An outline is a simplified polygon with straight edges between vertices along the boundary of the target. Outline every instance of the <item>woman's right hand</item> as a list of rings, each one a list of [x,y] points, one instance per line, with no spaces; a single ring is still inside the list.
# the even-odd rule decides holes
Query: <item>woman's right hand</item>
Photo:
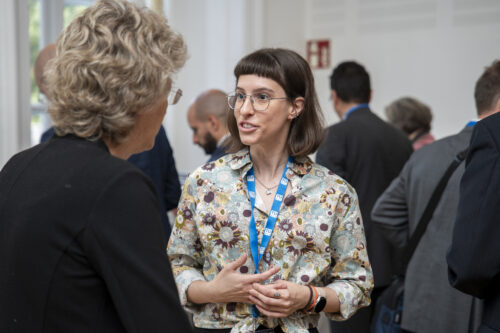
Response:
[[[253,288],[253,283],[260,283],[266,280],[273,275],[280,271],[280,266],[273,267],[262,273],[256,274],[243,274],[239,272],[239,268],[247,261],[247,254],[243,254],[241,257],[228,264],[218,273],[214,279],[208,282],[204,281],[195,281],[188,287],[187,296],[189,301],[197,304],[210,303],[228,303],[232,302],[241,303],[251,303],[249,291]]]

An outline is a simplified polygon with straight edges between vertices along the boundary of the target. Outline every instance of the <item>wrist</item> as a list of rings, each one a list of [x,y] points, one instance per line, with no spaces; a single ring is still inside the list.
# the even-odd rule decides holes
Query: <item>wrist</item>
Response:
[[[192,303],[198,304],[211,303],[216,303],[215,295],[212,291],[216,289],[212,285],[214,281],[206,282],[208,281],[197,280],[190,284],[186,292],[186,296],[188,301]]]
[[[309,285],[306,286],[308,292],[307,294],[307,298],[303,298],[306,299],[308,299],[307,300],[303,306],[300,309],[307,312],[307,310],[310,306],[311,304],[314,300],[314,293],[313,288]]]
[[[206,299],[207,301],[204,303],[220,303],[220,298],[219,300],[220,294],[214,291],[218,290],[218,289],[215,285],[215,284],[214,280],[213,280],[205,282],[203,287],[203,291]]]
[[[302,309],[306,308],[311,301],[311,290],[309,286],[304,286],[300,285],[301,288],[300,289],[299,300],[298,309],[302,310]]]
[[[311,310],[316,313],[323,311],[327,303],[327,301],[326,294],[324,289],[317,287],[319,288],[314,288],[317,293],[317,297],[313,305],[311,305],[312,309]]]

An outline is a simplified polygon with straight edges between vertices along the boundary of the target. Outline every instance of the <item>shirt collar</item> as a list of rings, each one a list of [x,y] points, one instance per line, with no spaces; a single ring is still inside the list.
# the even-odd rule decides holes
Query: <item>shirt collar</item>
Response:
[[[227,133],[222,137],[221,136],[221,140],[220,138],[217,143],[217,147],[220,147],[226,140],[227,139],[230,137],[230,133],[229,132]]]
[[[344,120],[348,118],[351,114],[353,112],[359,109],[364,108],[369,108],[369,104],[367,103],[363,103],[365,104],[359,104],[351,108],[343,115],[342,120]]]
[[[229,166],[234,170],[240,170],[243,175],[247,173],[253,165],[250,156],[248,148],[245,148],[233,154],[229,162]],[[313,162],[307,157],[298,157],[293,159],[292,165],[290,167],[287,176],[291,176],[290,172],[302,176],[308,174],[311,170],[313,166]]]
[[[471,120],[467,123],[465,127],[472,127],[477,123],[478,119],[474,119],[472,120]]]

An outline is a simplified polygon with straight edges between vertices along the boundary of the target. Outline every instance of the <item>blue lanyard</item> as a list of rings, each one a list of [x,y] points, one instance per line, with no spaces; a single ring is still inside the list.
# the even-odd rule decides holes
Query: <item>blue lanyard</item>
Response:
[[[269,243],[279,212],[286,190],[288,184],[288,180],[286,177],[287,170],[292,161],[292,157],[290,156],[286,165],[285,166],[280,182],[275,195],[271,210],[268,217],[260,244],[258,241],[257,229],[254,216],[254,211],[256,194],[255,185],[255,177],[253,167],[247,172],[247,185],[251,203],[252,213],[249,227],[250,247],[255,267],[255,273],[259,273],[258,265]],[[258,311],[254,305],[253,308],[253,317],[258,317]]]
[[[269,216],[265,226],[264,232],[260,244],[258,242],[257,230],[253,210],[254,212],[256,194],[255,185],[255,177],[253,167],[247,172],[247,185],[251,202],[252,214],[249,227],[250,245],[252,255],[255,266],[255,273],[259,273],[258,269],[258,265],[269,242],[272,235],[282,201],[288,184],[288,180],[286,177],[286,173],[293,158],[290,156],[283,172],[279,185],[277,189]]]
[[[367,104],[360,104],[353,107],[347,111],[344,115],[342,119],[345,120],[350,114],[356,110],[360,109],[361,108],[369,108],[369,104],[365,103]]]

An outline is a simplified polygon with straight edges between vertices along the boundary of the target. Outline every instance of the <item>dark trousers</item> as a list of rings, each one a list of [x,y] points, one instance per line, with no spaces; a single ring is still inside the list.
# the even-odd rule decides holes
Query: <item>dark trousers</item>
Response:
[[[255,332],[258,333],[283,333],[283,332],[280,326],[278,326],[275,328],[268,328],[261,325],[257,328]],[[232,330],[230,329],[211,329],[199,328],[195,327],[195,332],[198,333],[228,333]],[[318,330],[315,328],[310,328],[312,329],[308,329],[310,333],[318,333]]]

